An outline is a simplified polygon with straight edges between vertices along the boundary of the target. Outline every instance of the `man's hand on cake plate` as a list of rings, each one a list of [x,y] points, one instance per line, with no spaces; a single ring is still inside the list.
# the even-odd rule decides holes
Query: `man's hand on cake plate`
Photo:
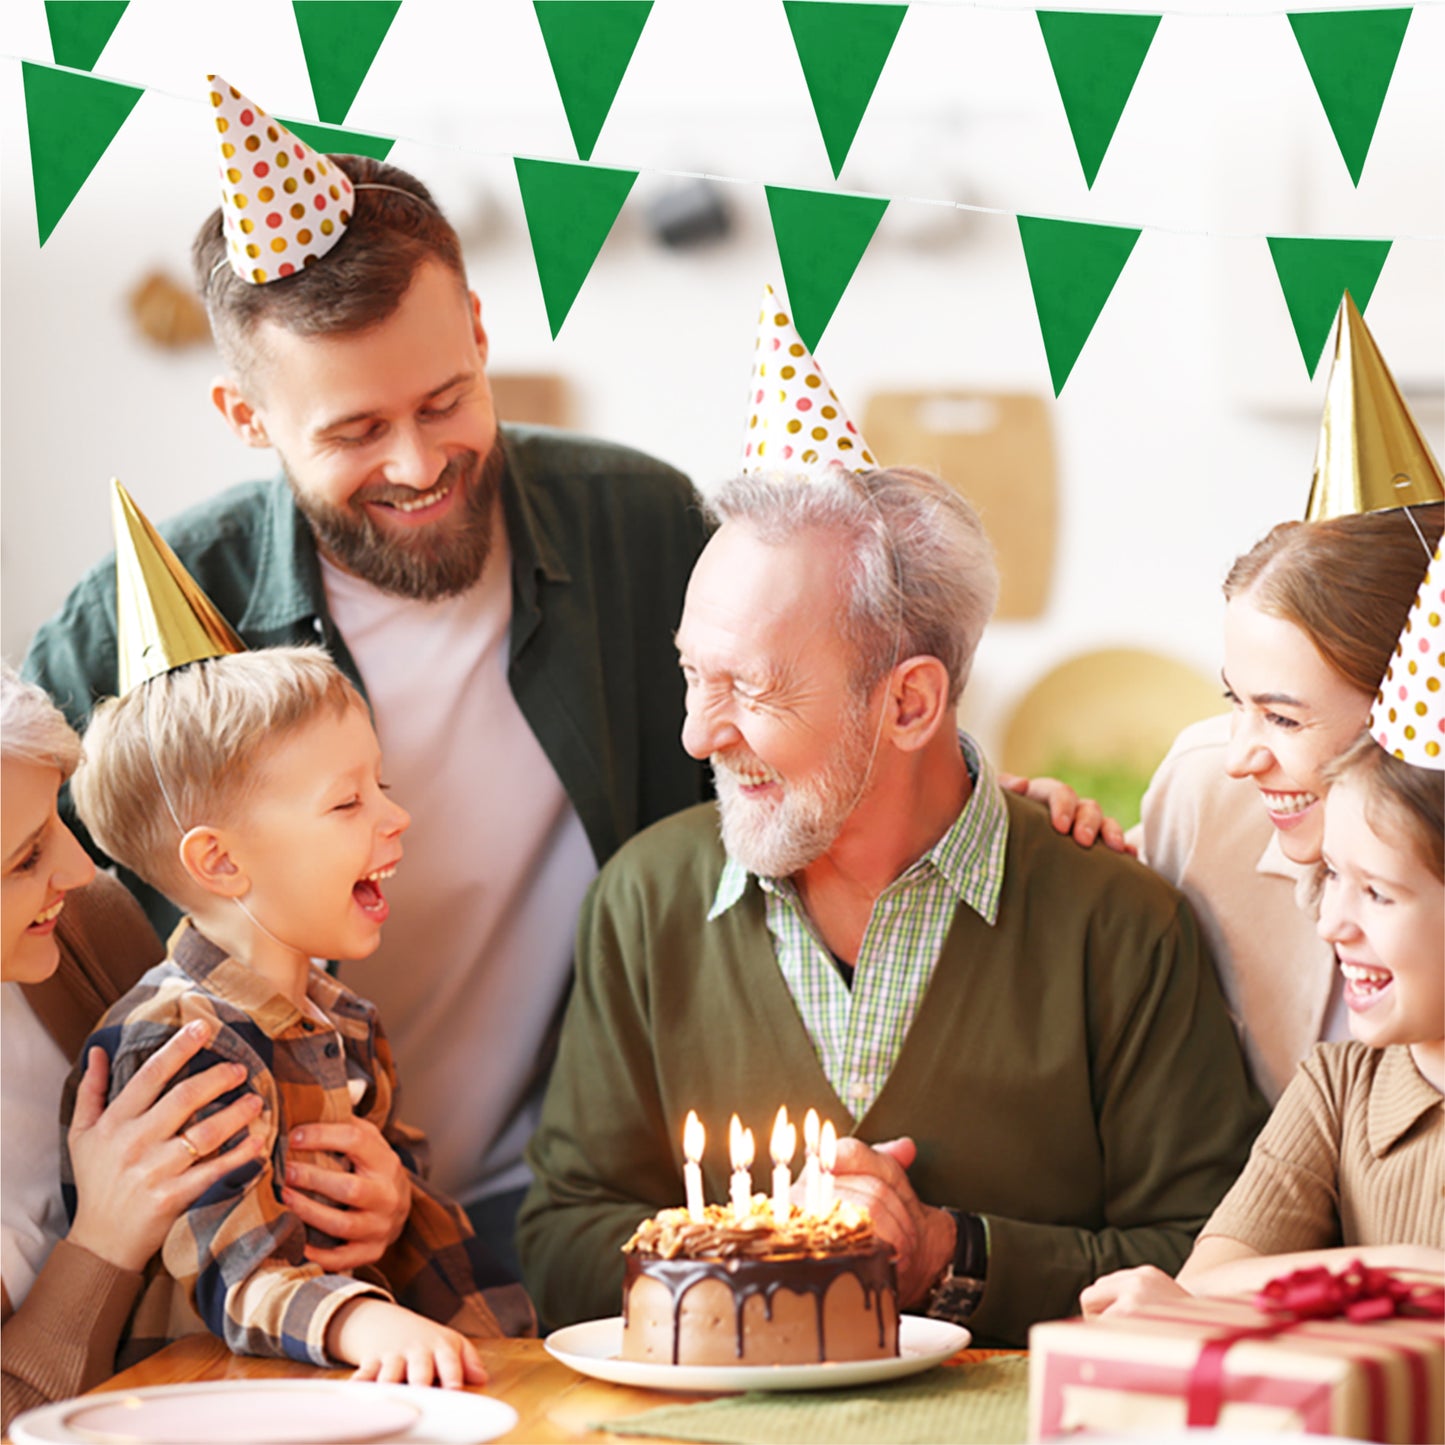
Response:
[[[905,1173],[916,1157],[916,1144],[906,1137],[871,1146],[847,1136],[839,1139],[834,1175],[837,1197],[868,1210],[877,1235],[896,1250],[900,1309],[909,1310],[924,1306],[932,1287],[953,1258],[956,1245],[956,1224],[945,1210],[921,1203]]]
[[[303,1223],[344,1243],[328,1249],[308,1244],[305,1257],[329,1271],[342,1272],[377,1262],[402,1231],[411,1209],[411,1184],[399,1158],[378,1129],[367,1120],[357,1118],[347,1121],[306,1125],[292,1131],[291,1142],[293,1148],[345,1155],[351,1164],[350,1173],[291,1160],[287,1165],[283,1202]],[[319,1194],[337,1202],[333,1205],[321,1202],[310,1195]]]

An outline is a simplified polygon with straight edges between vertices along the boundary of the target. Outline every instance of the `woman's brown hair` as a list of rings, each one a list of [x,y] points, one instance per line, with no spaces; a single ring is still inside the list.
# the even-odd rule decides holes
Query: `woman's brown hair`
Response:
[[[1358,691],[1373,695],[1380,685],[1442,529],[1442,503],[1411,508],[1352,515],[1322,521],[1281,523],[1234,563],[1224,583],[1224,595],[1230,600],[1247,595],[1257,610],[1293,623],[1305,632],[1326,662]]]

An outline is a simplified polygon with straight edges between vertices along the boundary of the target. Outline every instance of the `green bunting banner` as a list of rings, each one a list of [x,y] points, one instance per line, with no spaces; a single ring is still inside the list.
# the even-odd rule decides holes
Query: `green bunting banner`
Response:
[[[782,272],[797,331],[811,351],[815,350],[889,203],[887,199],[766,186],[766,191]]]
[[[1138,229],[1018,215],[1017,220],[1054,390],[1058,397],[1140,234]]]
[[[1305,364],[1311,376],[1315,374],[1344,292],[1348,290],[1363,316],[1391,246],[1391,241],[1287,237],[1269,237],[1268,244]]]
[[[908,8],[906,4],[833,3],[829,0],[784,0],[785,11],[835,179],[839,175]]]
[[[92,70],[127,7],[129,0],[46,0],[45,10],[55,63],[60,66],[86,71]]]
[[[319,120],[336,125],[344,121],[400,6],[400,0],[293,0],[293,7]]]
[[[89,74],[126,11],[129,0],[44,0],[56,65],[21,61],[39,243],[44,245],[144,91]],[[1054,394],[1060,395],[1144,227],[1016,215]],[[1035,11],[1087,186],[1093,186],[1160,24],[1159,13]],[[637,179],[637,170],[513,157],[551,335],[556,339]],[[909,8],[907,4],[782,0],[834,177],[840,173]],[[890,203],[889,197],[764,185],[779,261],[796,327],[809,348],[816,350]],[[1316,10],[1287,16],[1352,180],[1358,185],[1412,12],[1398,7],[1372,10]],[[532,0],[574,142],[584,163],[590,157],[651,13],[652,0]],[[286,126],[319,150],[388,158],[396,139],[341,126],[399,10],[401,0],[292,0],[320,121],[286,119]],[[1314,375],[1342,295],[1347,289],[1364,311],[1393,243],[1377,238],[1274,236],[1265,238],[1306,369]],[[945,200],[971,212],[994,208]]]
[[[1045,11],[1036,13],[1087,185],[1091,188],[1158,27],[1160,15]]]
[[[296,119],[279,117],[287,128],[320,152],[364,155],[377,160],[386,160],[395,144],[394,138]]]
[[[1344,11],[1320,10],[1289,14],[1288,19],[1353,182],[1358,185],[1411,14],[1409,8]]]
[[[21,63],[39,242],[42,247],[143,93],[143,89],[26,61]]]
[[[579,158],[589,160],[651,10],[652,0],[534,0],[534,7]]]
[[[515,158],[515,167],[552,337],[556,338],[567,315],[635,181],[637,172],[578,164]]]

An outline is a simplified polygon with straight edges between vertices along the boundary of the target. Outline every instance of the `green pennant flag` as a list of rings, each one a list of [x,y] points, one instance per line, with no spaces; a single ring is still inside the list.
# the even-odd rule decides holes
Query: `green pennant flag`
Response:
[[[556,338],[636,178],[638,172],[578,164],[515,158],[515,166],[552,336]]]
[[[54,59],[57,65],[84,71],[92,70],[130,0],[46,0],[45,8]]]
[[[1288,14],[1288,19],[1353,182],[1358,184],[1411,15],[1411,8],[1361,10],[1321,10]]]
[[[386,160],[395,143],[394,138],[282,117],[282,124],[321,153],[346,153],[364,155],[377,160]]]
[[[1305,364],[1312,377],[1316,371],[1344,292],[1348,290],[1363,316],[1392,243],[1388,240],[1364,240],[1287,237],[1268,237],[1268,244]]]
[[[766,186],[766,192],[781,266],[796,329],[809,349],[814,352],[889,203],[888,199]]]
[[[831,0],[784,0],[784,7],[835,178],[839,175],[908,7],[902,4],[835,3]]]
[[[294,12],[319,118],[324,122],[337,123],[343,122],[400,6],[400,0],[293,0]]]
[[[589,159],[648,17],[653,0],[534,0],[534,7],[579,157],[585,161]]]
[[[1045,11],[1036,13],[1087,184],[1091,188],[1158,27],[1160,15]]]
[[[139,88],[25,61],[22,68],[39,242],[42,247],[143,92]]]
[[[1059,395],[1141,232],[1137,229],[1018,215],[1017,219],[1055,395]]]

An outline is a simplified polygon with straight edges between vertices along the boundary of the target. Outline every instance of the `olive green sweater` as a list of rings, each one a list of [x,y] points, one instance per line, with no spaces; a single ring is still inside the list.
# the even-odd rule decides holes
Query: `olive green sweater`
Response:
[[[810,1106],[869,1143],[909,1134],[920,1151],[909,1176],[923,1203],[975,1211],[986,1218],[991,1242],[986,1290],[971,1323],[979,1338],[1023,1345],[1030,1323],[1074,1312],[1079,1291],[1101,1273],[1142,1262],[1177,1271],[1196,1232],[1242,1168],[1265,1108],[1251,1087],[1198,929],[1181,896],[1141,866],[1098,848],[1087,851],[1053,832],[1042,809],[1011,796],[1005,875],[996,925],[960,905],[920,1008],[882,1092],[857,1126],[827,1080],[774,957],[757,882],[734,908],[706,922],[724,860],[713,804],[661,821],[626,845],[601,873],[581,913],[576,980],[542,1121],[528,1152],[536,1177],[518,1227],[524,1273],[542,1316],[555,1325],[619,1312],[623,1243],[640,1219],[684,1200],[681,1137],[686,1111],[696,1108],[709,1134],[703,1174],[709,1200],[727,1199],[727,1118],[736,1110],[763,1140],[780,1103],[798,1120]],[[765,1143],[753,1187],[768,1188]]]

